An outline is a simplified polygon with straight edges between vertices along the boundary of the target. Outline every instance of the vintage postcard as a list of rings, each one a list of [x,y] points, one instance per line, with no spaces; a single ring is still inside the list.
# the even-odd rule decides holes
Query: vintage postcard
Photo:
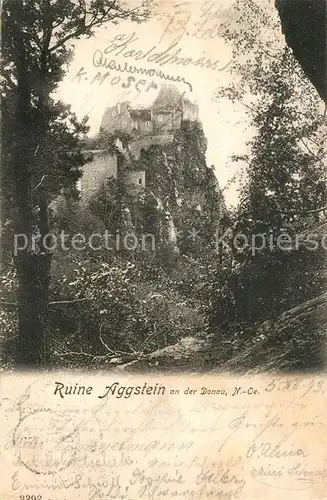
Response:
[[[326,350],[327,288],[326,35],[326,0],[3,0],[1,14],[1,213],[0,324],[1,370],[1,472],[0,500],[158,500],[165,499],[204,500],[302,500],[327,498]]]

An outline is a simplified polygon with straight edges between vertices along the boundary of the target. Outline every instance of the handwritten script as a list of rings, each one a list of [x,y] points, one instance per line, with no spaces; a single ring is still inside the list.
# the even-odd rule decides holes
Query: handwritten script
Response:
[[[5,375],[2,393],[2,446],[4,470],[4,489],[0,498],[25,500],[104,499],[136,500],[141,499],[214,499],[285,498],[290,499],[325,498],[327,479],[325,458],[326,440],[326,425],[324,416],[325,382],[322,378],[270,379],[230,379],[225,377],[133,378],[110,376],[89,377],[66,374]]]
[[[168,36],[173,37],[177,42],[185,38],[190,37],[199,40],[211,40],[220,37],[225,28],[225,23],[230,18],[232,11],[234,18],[237,6],[237,2],[226,2],[225,0],[205,1],[200,3],[200,11],[195,14],[192,8],[192,2],[174,2],[170,7],[169,11],[159,9],[155,15],[156,19],[164,24],[164,29],[161,35],[160,42]]]

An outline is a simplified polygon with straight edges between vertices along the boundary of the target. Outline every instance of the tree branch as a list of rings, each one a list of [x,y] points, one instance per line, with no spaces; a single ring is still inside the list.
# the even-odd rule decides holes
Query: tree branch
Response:
[[[281,211],[279,212],[283,214],[294,215],[307,215],[315,213],[318,213],[327,210],[327,204],[326,206],[311,210],[305,211]]]
[[[55,305],[60,304],[58,305],[67,304],[71,304],[81,302],[90,301],[95,299],[85,298],[81,298],[79,299],[65,300],[59,301],[55,301],[49,302],[49,305]]]
[[[48,49],[50,53],[61,47],[68,41],[81,35],[87,35],[90,30],[95,27],[100,25],[105,22],[109,22],[116,17],[120,18],[124,18],[128,17],[129,13],[133,11],[123,11],[119,14],[117,16],[113,15],[106,19],[110,12],[114,6],[116,0],[114,0],[108,9],[98,19],[98,10],[97,10],[88,24],[85,24],[86,16],[80,19],[81,24],[79,28],[73,32],[68,34],[60,40],[53,46]],[[116,6],[116,12],[120,11]]]
[[[49,302],[49,306],[52,305],[64,305],[78,303],[80,302],[91,301],[95,299],[85,298],[79,298],[81,299],[76,299],[57,301],[53,301]],[[15,302],[6,301],[0,300],[0,305],[2,305],[15,308],[19,305]]]
[[[4,301],[1,300],[0,303],[0,305],[9,306],[7,307],[17,308],[18,306],[18,304],[16,302]]]
[[[1,72],[1,76],[5,79],[8,84],[10,88],[11,89],[15,89],[17,86],[11,79],[9,74],[4,70],[2,71]]]

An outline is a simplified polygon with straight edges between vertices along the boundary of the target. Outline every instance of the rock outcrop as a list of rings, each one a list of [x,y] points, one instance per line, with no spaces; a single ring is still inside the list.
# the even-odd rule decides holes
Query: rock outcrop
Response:
[[[241,348],[237,348],[231,358],[226,361],[226,349],[223,341],[214,336],[190,337],[184,338],[175,344],[156,351],[141,359],[122,364],[118,367],[119,371],[130,372],[172,372],[186,372],[201,373],[210,371],[215,372],[247,374],[305,371],[310,372],[320,371],[324,368],[327,352],[326,336],[327,328],[327,292],[294,308],[283,313],[275,322],[265,321],[248,342],[243,344]]]
[[[139,360],[135,360],[125,364],[119,365],[118,370],[126,372],[140,372],[144,373],[167,372],[173,373],[181,371],[184,372],[200,372],[205,370],[210,359],[210,342],[208,338],[185,337],[175,344],[158,350]]]

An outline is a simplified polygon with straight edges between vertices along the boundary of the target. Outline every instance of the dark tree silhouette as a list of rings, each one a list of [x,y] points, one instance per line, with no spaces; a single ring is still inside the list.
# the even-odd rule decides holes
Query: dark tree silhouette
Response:
[[[300,64],[304,72],[314,86],[323,100],[327,101],[326,82],[326,32],[327,22],[326,20],[327,0],[276,0],[275,4],[278,10],[281,21],[283,31],[287,44],[293,51],[295,57]]]

